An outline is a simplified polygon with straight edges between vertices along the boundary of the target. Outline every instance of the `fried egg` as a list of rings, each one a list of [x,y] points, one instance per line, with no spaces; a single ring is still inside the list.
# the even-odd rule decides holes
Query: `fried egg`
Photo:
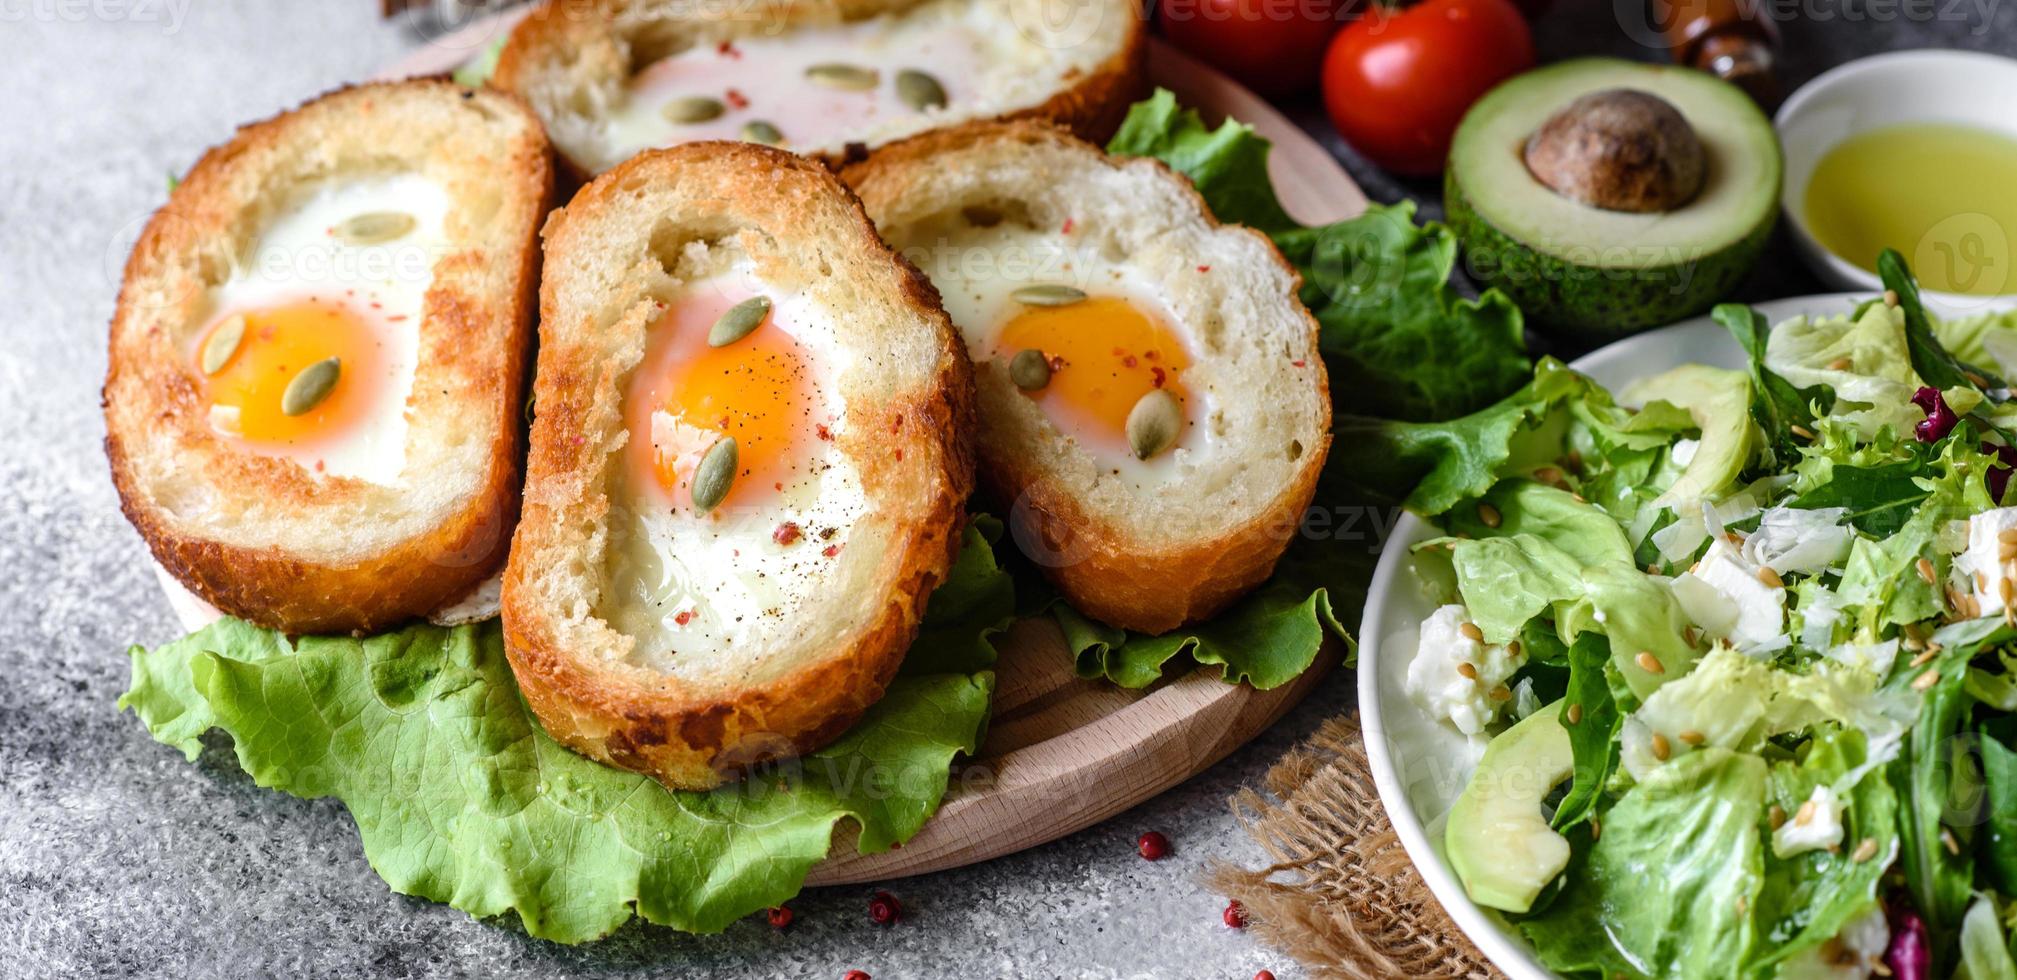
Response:
[[[1004,5],[963,0],[937,0],[902,12],[835,25],[798,28],[772,36],[755,35],[695,46],[649,63],[628,79],[608,119],[610,147],[616,160],[647,148],[700,139],[744,139],[804,150],[872,139],[878,129],[916,130],[935,117],[968,114],[967,109],[1028,86],[1036,79],[1060,76],[1056,52],[1015,22]],[[932,86],[913,79],[900,79],[905,73],[922,73]]]
[[[267,222],[244,260],[205,296],[205,326],[194,332],[187,354],[199,375],[213,433],[252,452],[292,460],[315,474],[394,485],[405,467],[406,407],[419,356],[419,331],[435,261],[449,249],[444,225],[450,198],[440,184],[414,173],[325,183]]]
[[[678,654],[709,658],[736,648],[761,648],[776,636],[801,631],[800,609],[837,584],[827,573],[849,541],[849,530],[869,508],[857,469],[834,444],[845,414],[836,382],[847,361],[823,312],[806,298],[769,287],[733,249],[696,243],[686,246],[685,267],[705,270],[684,283],[647,331],[643,357],[625,385],[622,412],[627,438],[611,498],[620,514],[613,515],[608,588],[598,614],[635,641],[632,658],[657,670],[671,670]],[[695,504],[695,479],[704,459],[724,440],[733,440],[736,455],[733,479],[725,495],[708,507]],[[770,310],[749,334],[718,347],[710,343],[710,330],[725,312],[757,296],[770,301]]]
[[[1217,443],[1212,431],[1198,422],[1211,416],[1212,393],[1184,383],[1195,356],[1158,277],[1144,265],[1111,256],[1098,247],[1075,245],[1071,235],[1039,231],[1006,220],[979,228],[963,217],[957,226],[923,238],[938,242],[937,247],[908,251],[940,288],[947,315],[960,327],[975,365],[997,362],[1008,366],[1022,351],[1037,351],[1050,371],[1042,387],[1021,389],[1021,395],[1039,406],[1062,437],[1086,450],[1106,471],[1147,487],[1169,483]],[[1127,421],[1138,402],[1154,390],[1168,391],[1181,409],[1182,426],[1169,451],[1138,459],[1127,437]],[[1064,287],[1084,294],[1084,298],[1055,305],[1022,299],[1029,288]]]

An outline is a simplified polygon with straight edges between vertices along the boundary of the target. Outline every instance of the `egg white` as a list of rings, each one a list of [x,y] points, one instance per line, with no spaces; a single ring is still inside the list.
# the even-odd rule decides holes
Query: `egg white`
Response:
[[[682,270],[699,269],[667,303],[710,290],[725,290],[733,296],[765,295],[773,299],[773,316],[761,329],[785,329],[802,346],[814,383],[817,411],[835,438],[826,441],[807,431],[796,442],[807,450],[807,463],[778,491],[753,504],[729,503],[709,514],[667,506],[658,487],[639,485],[639,475],[626,465],[614,465],[606,589],[597,614],[633,642],[629,661],[657,672],[690,677],[738,660],[719,655],[741,650],[745,681],[764,675],[764,665],[747,660],[749,652],[776,648],[777,641],[807,632],[810,625],[836,629],[848,625],[832,620],[832,596],[849,591],[852,564],[824,552],[866,544],[856,526],[871,510],[855,464],[837,447],[847,428],[837,382],[851,359],[837,344],[832,316],[804,296],[777,289],[758,278],[751,263],[727,249],[688,244]],[[797,524],[798,540],[781,545],[773,535],[784,522]],[[828,609],[816,623],[811,619],[815,606]]]
[[[922,128],[921,118],[978,107],[995,107],[979,115],[996,115],[1005,99],[1031,99],[1038,86],[1056,87],[1065,68],[1040,36],[1015,21],[1007,4],[972,0],[935,0],[895,13],[837,25],[795,28],[773,36],[757,35],[735,39],[727,52],[714,45],[699,45],[646,66],[619,95],[608,116],[606,135],[614,161],[643,149],[698,139],[739,139],[743,124],[758,119],[778,126],[790,148],[834,147],[845,140],[881,143],[888,135]],[[731,87],[748,102],[702,124],[674,124],[662,115],[667,102],[695,94],[721,99]],[[871,91],[836,91],[815,85],[804,76],[807,67],[833,62],[878,69],[881,82]],[[905,104],[895,92],[894,77],[903,68],[927,72],[940,82],[948,106],[919,113]]]
[[[206,294],[204,328],[193,332],[191,358],[211,325],[233,314],[252,312],[313,298],[342,301],[369,319],[383,347],[387,376],[379,382],[380,396],[364,419],[333,438],[257,450],[292,459],[319,476],[352,477],[383,485],[398,484],[405,464],[407,427],[406,408],[418,361],[420,327],[436,261],[449,250],[445,224],[451,198],[441,185],[423,176],[407,173],[363,179],[333,181],[311,190],[294,205],[271,218],[229,277]],[[401,211],[415,218],[414,228],[396,240],[365,246],[346,245],[332,231],[358,213]]]

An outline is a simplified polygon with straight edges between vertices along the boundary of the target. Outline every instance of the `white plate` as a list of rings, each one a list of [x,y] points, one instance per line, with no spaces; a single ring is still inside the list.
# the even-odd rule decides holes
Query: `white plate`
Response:
[[[1552,976],[1532,955],[1531,948],[1495,913],[1473,904],[1446,862],[1441,847],[1441,818],[1465,785],[1483,747],[1433,719],[1403,691],[1407,665],[1415,654],[1418,628],[1435,607],[1414,570],[1413,546],[1437,535],[1434,528],[1410,513],[1396,521],[1372,580],[1359,633],[1358,694],[1367,753],[1383,805],[1405,849],[1433,893],[1461,929],[1491,961],[1516,980],[1543,980]],[[1745,356],[1728,333],[1705,316],[1614,343],[1573,362],[1572,366],[1613,391],[1636,379],[1690,362],[1729,368],[1744,368]],[[1774,324],[1795,316],[1846,313],[1868,293],[1838,293],[1780,300],[1755,305]],[[1964,315],[1955,308],[1929,302],[1929,311],[1942,316]]]

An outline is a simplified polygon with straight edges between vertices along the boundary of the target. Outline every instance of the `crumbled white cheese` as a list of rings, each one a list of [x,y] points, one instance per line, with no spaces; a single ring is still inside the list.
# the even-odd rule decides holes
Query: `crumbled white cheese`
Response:
[[[1979,513],[1969,519],[1966,549],[1954,560],[1954,568],[1963,586],[1979,606],[1981,616],[2001,615],[2005,609],[2004,593],[2017,587],[2017,547],[2017,507],[2005,507]],[[2006,545],[2003,538],[2007,531],[2011,542]]]
[[[1725,538],[1717,538],[1697,564],[1673,581],[1672,590],[1690,619],[1713,637],[1726,640],[1740,650],[1768,648],[1785,638],[1786,588],[1767,584],[1758,577],[1760,567],[1750,562]]]
[[[1406,689],[1410,696],[1433,716],[1446,719],[1467,736],[1480,734],[1497,719],[1501,709],[1513,700],[1505,684],[1525,661],[1525,653],[1512,651],[1508,645],[1486,644],[1463,631],[1469,623],[1464,606],[1453,604],[1440,607],[1421,624],[1417,651],[1408,668]]]
[[[1779,980],[1866,980],[1873,976],[1889,975],[1890,969],[1884,967],[1883,958],[1892,940],[1883,904],[1873,901],[1865,912],[1849,920],[1838,934],[1803,950],[1781,963],[1774,975]]]
[[[1683,438],[1674,442],[1669,451],[1669,459],[1677,466],[1686,467],[1693,459],[1700,446],[1699,440]]]
[[[1807,801],[1787,817],[1786,821],[1772,833],[1772,845],[1775,856],[1785,858],[1808,851],[1827,848],[1841,844],[1844,832],[1840,819],[1843,806],[1830,786],[1822,785],[1815,788]]]
[[[1847,513],[1846,508],[1807,509],[1775,507],[1761,512],[1759,528],[1747,538],[1742,549],[1743,556],[1754,565],[1769,566],[1782,575],[1790,572],[1817,573],[1846,561],[1854,536],[1853,529],[1840,523]]]

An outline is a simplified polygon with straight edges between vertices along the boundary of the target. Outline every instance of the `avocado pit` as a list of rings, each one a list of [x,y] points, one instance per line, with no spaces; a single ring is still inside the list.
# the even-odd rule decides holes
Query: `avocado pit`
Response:
[[[1702,187],[1706,166],[1702,143],[1687,119],[1669,102],[1644,90],[1613,88],[1582,95],[1548,118],[1527,140],[1522,154],[1529,173],[1554,192],[1579,203],[1611,211],[1653,213],[1673,211],[1693,199]]]

